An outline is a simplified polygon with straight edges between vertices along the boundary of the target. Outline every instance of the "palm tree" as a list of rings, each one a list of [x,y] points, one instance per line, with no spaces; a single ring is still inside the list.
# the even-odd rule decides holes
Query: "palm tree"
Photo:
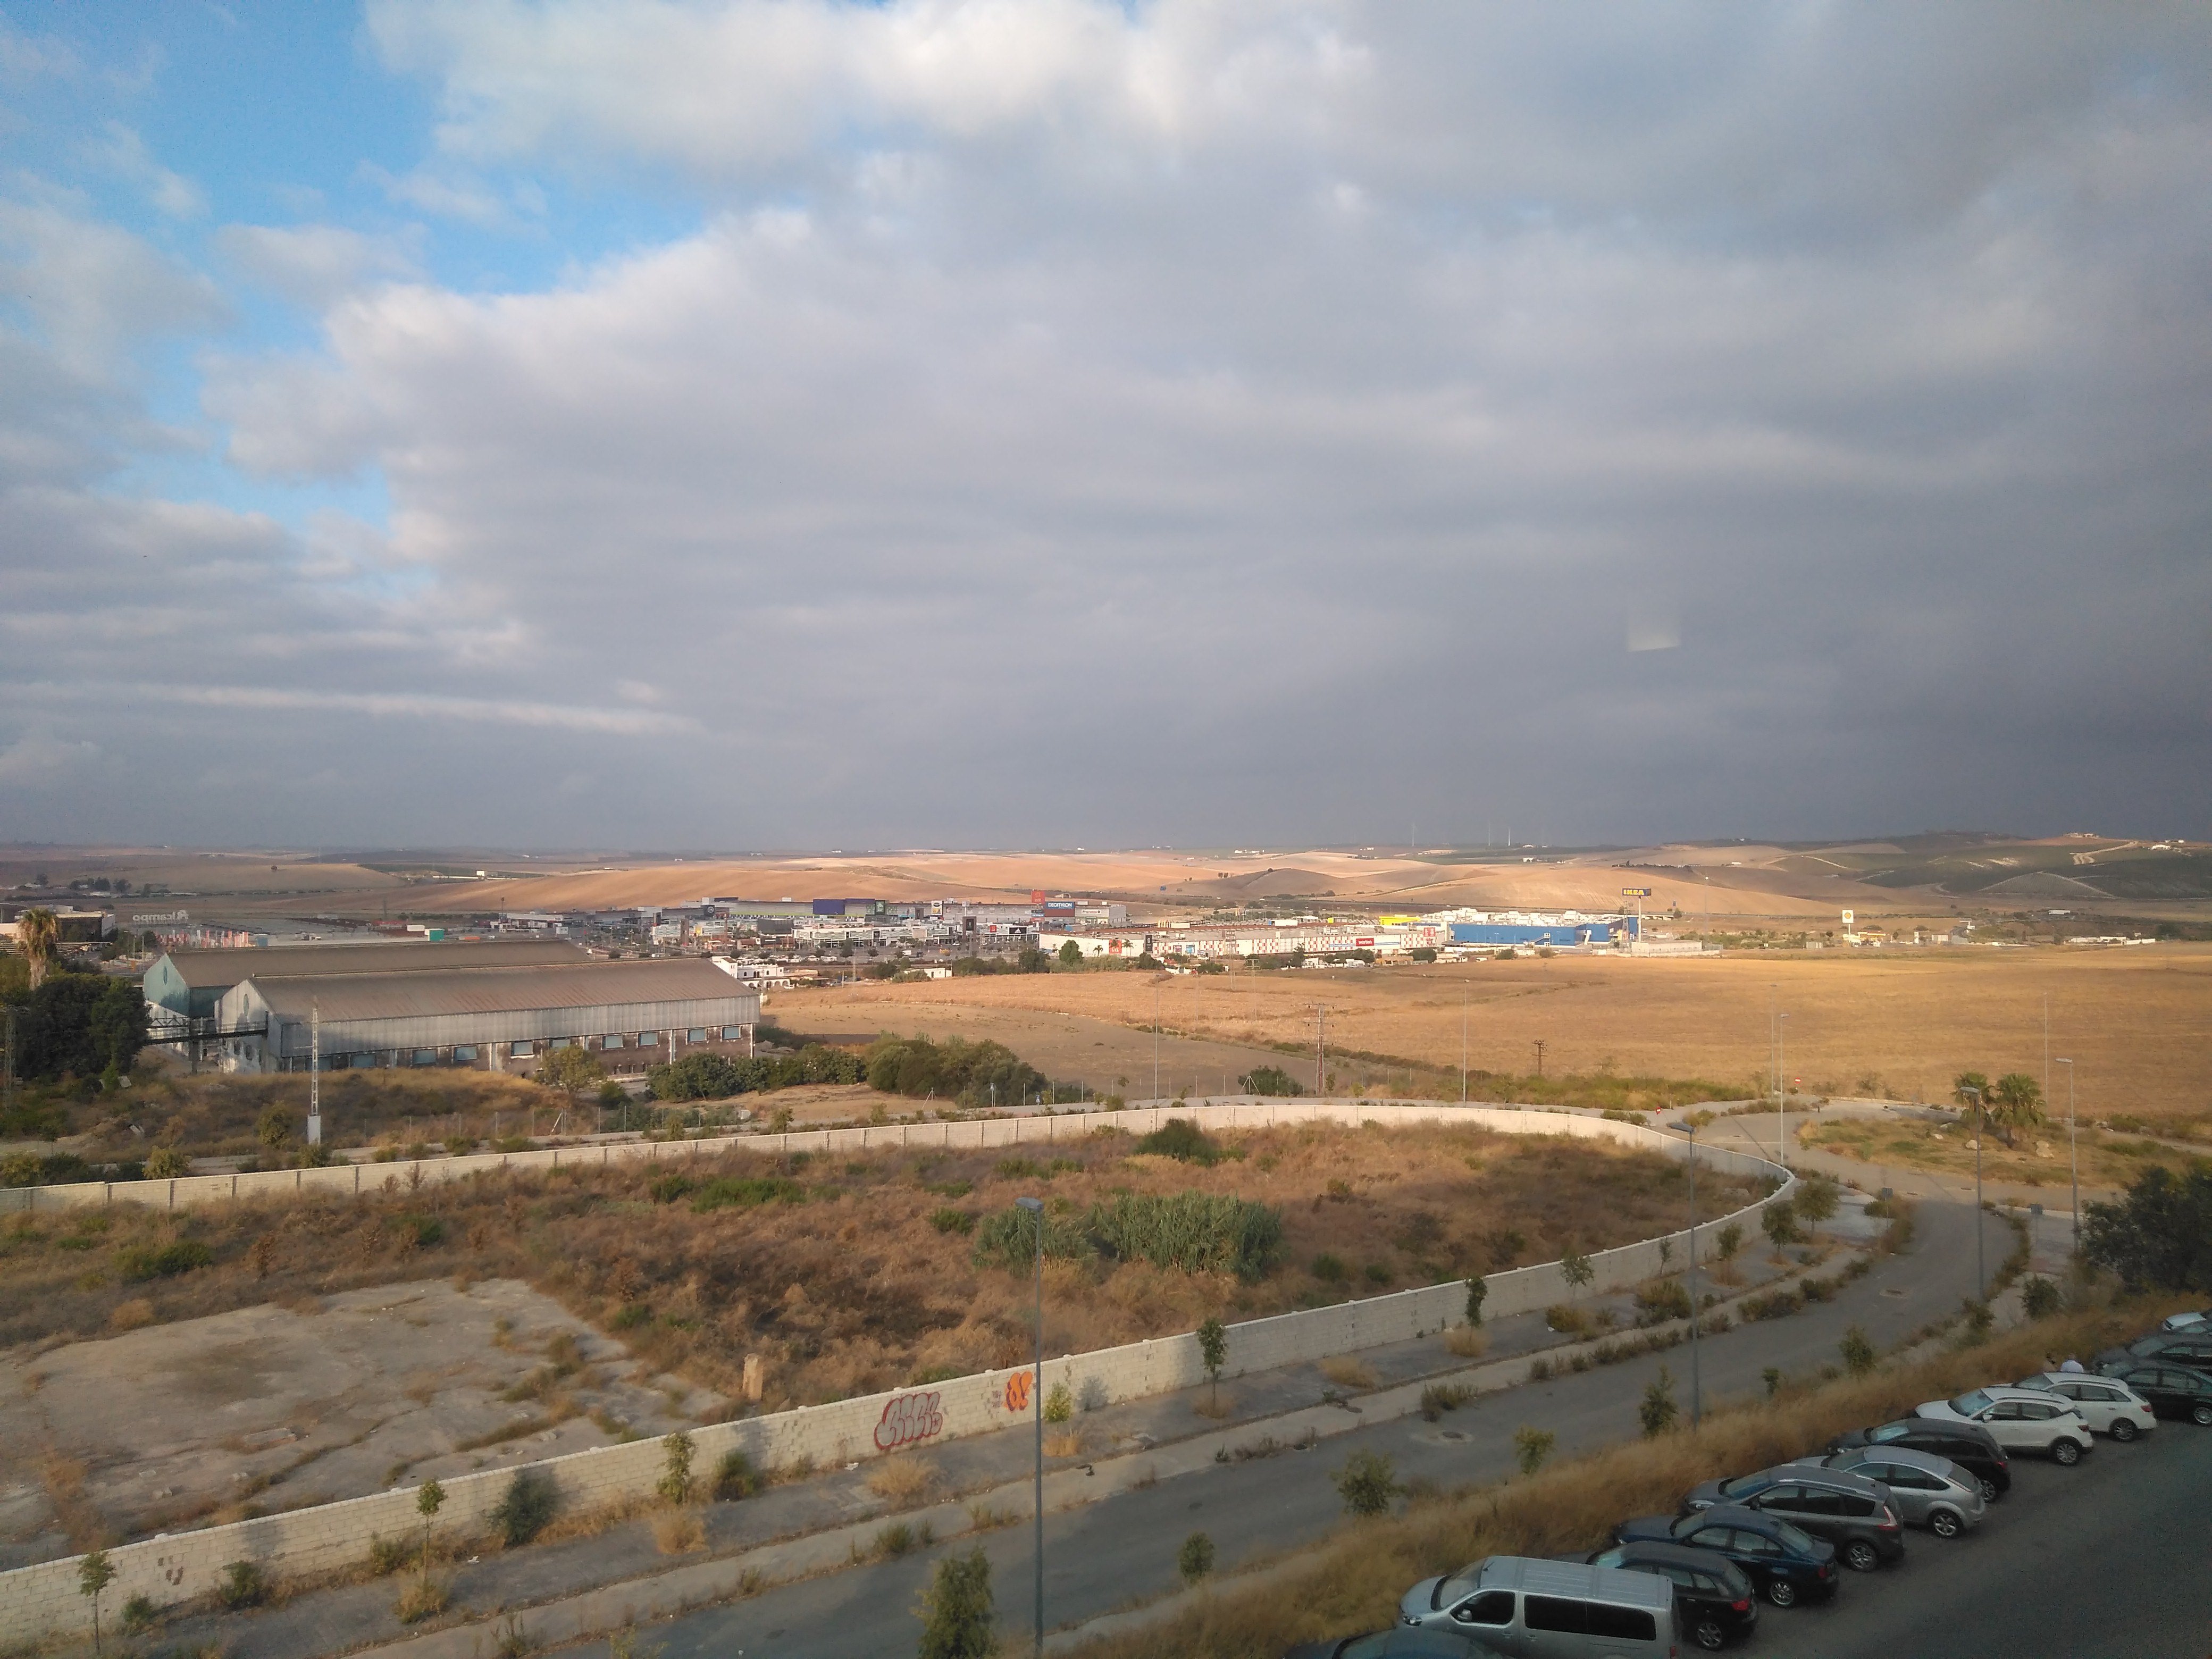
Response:
[[[2043,1120],[2042,1091],[2037,1080],[2028,1074],[2014,1073],[2000,1078],[1991,1091],[1996,1104],[1991,1115],[2009,1148],[2014,1145],[2014,1132],[2030,1127]]]
[[[31,989],[35,990],[41,985],[58,952],[59,933],[58,919],[52,911],[40,907],[25,911],[19,921],[16,938],[28,961]]]

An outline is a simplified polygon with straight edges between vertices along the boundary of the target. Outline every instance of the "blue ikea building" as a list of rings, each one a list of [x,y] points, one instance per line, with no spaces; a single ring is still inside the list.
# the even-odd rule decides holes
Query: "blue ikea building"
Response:
[[[1449,925],[1449,942],[1455,945],[1500,946],[1546,945],[1563,948],[1616,945],[1640,937],[1639,918],[1631,915],[1604,917],[1581,917],[1572,921],[1453,922]]]

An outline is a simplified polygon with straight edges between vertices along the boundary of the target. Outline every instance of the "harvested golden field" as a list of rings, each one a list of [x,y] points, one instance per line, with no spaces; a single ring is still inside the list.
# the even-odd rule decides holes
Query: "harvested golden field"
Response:
[[[934,1012],[959,1008],[1055,1011],[1148,1031],[1158,1004],[1169,1033],[1251,1048],[1280,1048],[1292,1075],[1311,1088],[1316,1005],[1326,1005],[1329,1051],[1344,1058],[1335,1086],[1349,1089],[1364,1054],[1375,1067],[1410,1061],[1456,1077],[1464,1003],[1470,1065],[1512,1076],[1534,1070],[1535,1041],[1544,1041],[1546,1071],[1739,1080],[1747,1094],[1768,1066],[1769,1004],[1787,1012],[1785,1072],[1806,1092],[1944,1100],[1957,1071],[2044,1074],[2043,1008],[2049,999],[2051,1055],[2074,1059],[2082,1115],[2200,1114],[2212,1103],[2212,947],[2169,943],[2149,949],[2099,951],[1960,949],[1643,959],[1564,955],[1459,964],[1180,976],[1104,971],[982,977],[905,985],[875,983],[777,994],[777,1018],[809,1030],[909,1031],[925,1027]],[[2052,1067],[2053,1091],[2063,1109],[2065,1069]]]
[[[735,1395],[746,1354],[764,1357],[769,1406],[819,1401],[1015,1361],[1030,1352],[1030,1260],[1026,1218],[1011,1267],[979,1261],[1020,1194],[1046,1198],[1049,1248],[1073,1251],[1048,1261],[1048,1348],[1069,1352],[1192,1328],[1210,1314],[1246,1318],[1610,1247],[1679,1225],[1686,1206],[1683,1170],[1670,1160],[1601,1143],[1448,1127],[1393,1130],[1307,1125],[1220,1136],[1190,1161],[1147,1152],[1113,1130],[1032,1156],[889,1150],[843,1159],[755,1154],[479,1175],[411,1188],[395,1178],[360,1195],[219,1206],[168,1214],[126,1206],[12,1219],[0,1233],[0,1346],[110,1329],[127,1303],[131,1324],[158,1323],[422,1277],[526,1281],[621,1340],[646,1363]],[[1245,1274],[1147,1260],[1141,1229],[1101,1227],[1094,1206],[1127,1215],[1156,1199],[1229,1209]],[[1757,1188],[1706,1175],[1698,1198],[1707,1214],[1751,1201]]]
[[[1896,1166],[1970,1177],[1975,1168],[1974,1128],[1971,1120],[1948,1126],[1885,1115],[1881,1120],[1823,1121],[1802,1133],[1801,1144],[1881,1170]],[[2112,1191],[2128,1187],[2148,1168],[2162,1167],[2178,1175],[2212,1153],[2212,1123],[2178,1116],[2159,1121],[2166,1140],[2100,1127],[2094,1121],[2077,1125],[2080,1181],[2087,1188]],[[2063,1188],[2069,1182],[2069,1145],[2062,1103],[2059,1116],[2033,1132],[2021,1133],[2009,1146],[1993,1127],[1980,1151],[1985,1181]]]

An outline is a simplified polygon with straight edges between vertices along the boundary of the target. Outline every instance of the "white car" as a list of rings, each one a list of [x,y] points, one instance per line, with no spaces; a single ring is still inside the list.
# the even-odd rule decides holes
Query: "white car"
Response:
[[[2045,1454],[2063,1465],[2072,1466],[2094,1445],[2093,1436],[2080,1410],[2071,1402],[2039,1390],[2006,1387],[1984,1387],[1948,1400],[1924,1402],[1914,1409],[1915,1416],[1937,1421],[1975,1423],[1987,1430],[2005,1451]]]
[[[2019,1389],[2045,1392],[2072,1402],[2093,1432],[2106,1434],[2118,1442],[2127,1443],[2155,1428],[2157,1420],[2151,1405],[2119,1380],[2091,1375],[2057,1371],[2042,1373],[2021,1380]]]
[[[2197,1330],[2212,1323],[2212,1311],[2179,1312],[2166,1318],[2161,1324],[2161,1328],[2167,1331]]]

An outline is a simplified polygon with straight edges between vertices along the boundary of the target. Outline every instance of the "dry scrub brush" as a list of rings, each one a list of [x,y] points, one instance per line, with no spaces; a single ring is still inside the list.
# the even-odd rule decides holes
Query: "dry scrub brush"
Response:
[[[1710,1413],[1700,1433],[1674,1432],[1611,1449],[1498,1486],[1462,1488],[1380,1519],[1346,1522],[1291,1573],[1246,1587],[1218,1583],[1212,1596],[1138,1632],[1087,1643],[1076,1650],[1081,1659],[1273,1659],[1291,1644],[1393,1625],[1400,1596],[1410,1584],[1491,1553],[1547,1557],[1600,1547],[1620,1519],[1674,1510],[1682,1493],[1701,1480],[1766,1467],[1819,1449],[1838,1432],[1898,1416],[1920,1401],[2034,1369],[2046,1352],[2093,1352],[2165,1311],[2170,1302],[2122,1312],[2069,1316],[2024,1327],[1983,1346],[1911,1366],[1780,1395],[1778,1400]]]

